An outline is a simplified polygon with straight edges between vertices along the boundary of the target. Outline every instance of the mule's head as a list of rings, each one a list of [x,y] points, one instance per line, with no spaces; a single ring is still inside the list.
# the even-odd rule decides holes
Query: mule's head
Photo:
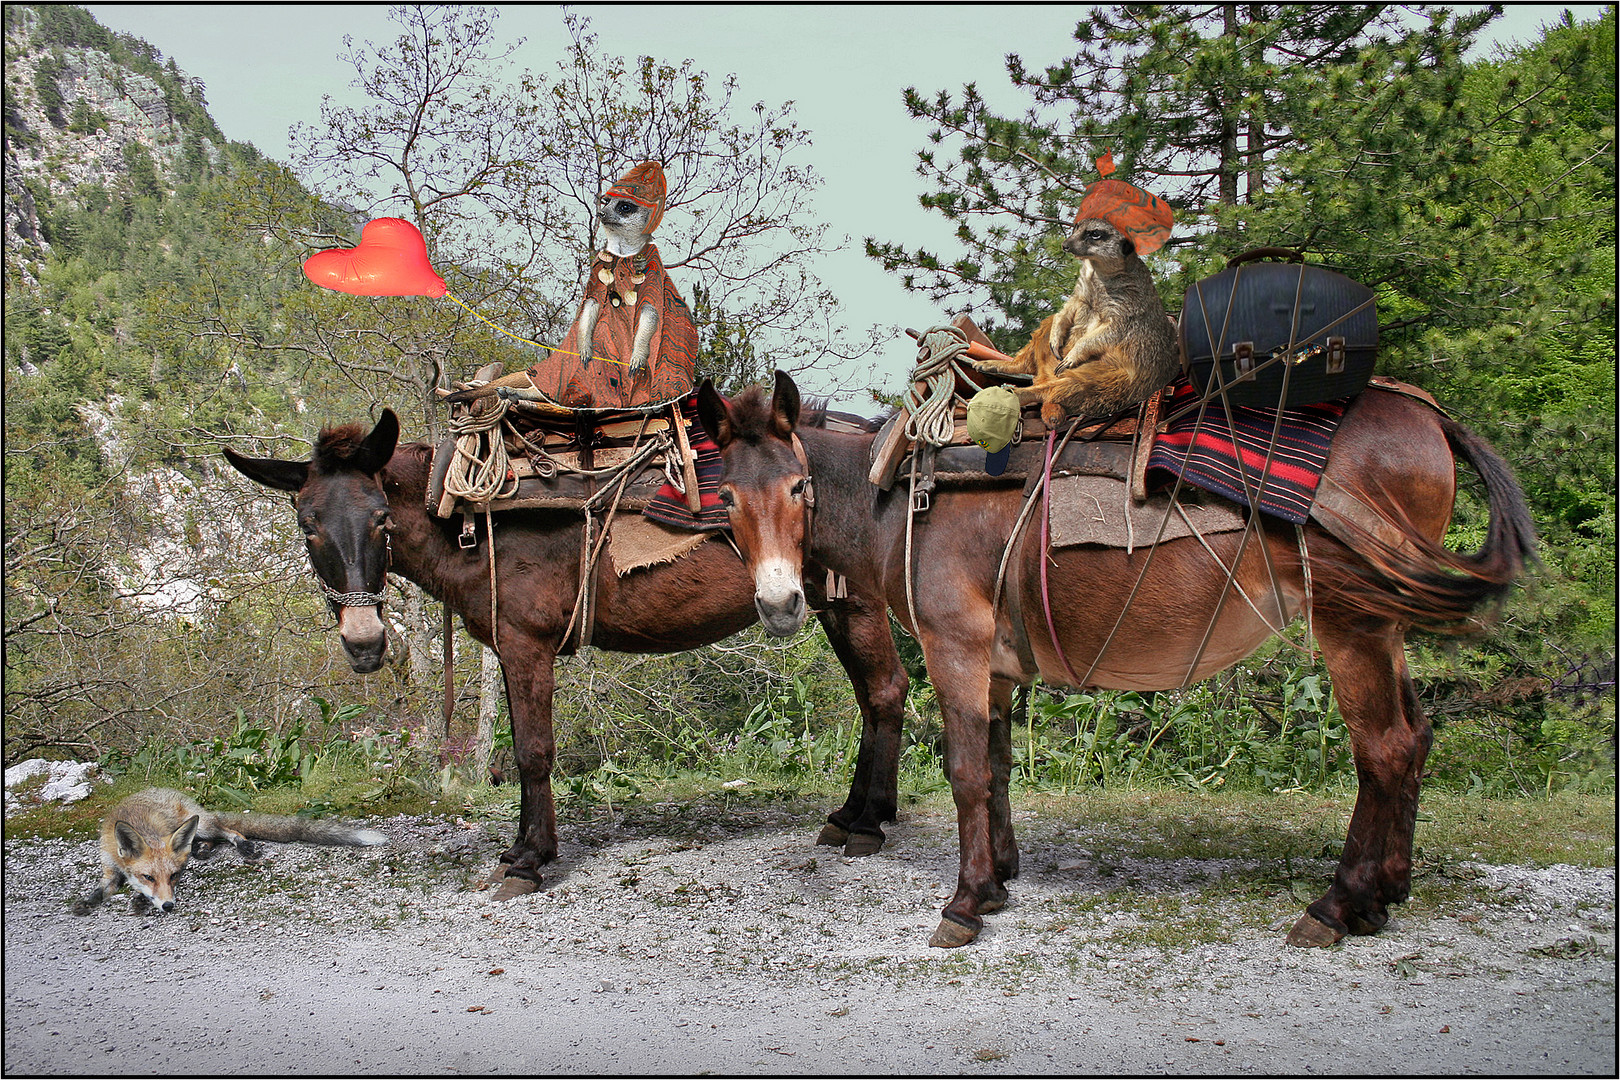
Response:
[[[227,449],[223,452],[231,465],[252,480],[273,489],[291,492],[313,571],[339,621],[341,640],[353,670],[364,674],[381,668],[387,643],[382,611],[389,559],[389,535],[392,525],[388,504],[378,476],[392,455],[399,435],[398,418],[388,409],[368,434],[359,424],[322,430],[310,462],[248,458]]]
[[[778,370],[772,395],[768,399],[760,388],[750,388],[728,403],[706,379],[698,391],[699,417],[719,446],[723,465],[718,496],[726,506],[734,538],[755,580],[755,606],[766,629],[779,637],[794,634],[803,624],[809,612],[803,589],[803,566],[807,554],[814,495],[807,463],[795,433],[800,411],[800,394],[791,378]]]

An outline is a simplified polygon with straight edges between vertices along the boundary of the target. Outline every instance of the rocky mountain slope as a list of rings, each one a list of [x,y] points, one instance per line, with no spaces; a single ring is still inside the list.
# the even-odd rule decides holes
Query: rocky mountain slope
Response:
[[[149,43],[102,28],[83,8],[59,5],[8,5],[5,10],[4,148],[5,175],[4,235],[8,266],[16,266],[31,281],[30,266],[51,250],[48,226],[41,223],[41,206],[71,205],[84,184],[112,189],[127,184],[172,190],[178,177],[196,169],[220,166],[225,140],[207,112],[202,81],[188,77]]]

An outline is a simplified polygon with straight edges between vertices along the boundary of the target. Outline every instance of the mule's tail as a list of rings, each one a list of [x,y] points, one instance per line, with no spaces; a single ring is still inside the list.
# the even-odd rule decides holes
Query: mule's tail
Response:
[[[1450,418],[1438,418],[1451,451],[1475,470],[1485,485],[1490,521],[1484,546],[1472,554],[1455,553],[1422,535],[1407,522],[1397,521],[1404,543],[1395,547],[1371,537],[1353,547],[1358,559],[1338,567],[1348,573],[1348,580],[1340,596],[1367,613],[1404,622],[1417,628],[1442,633],[1465,633],[1479,628],[1477,613],[1482,606],[1501,601],[1529,565],[1537,564],[1535,528],[1523,493],[1509,466],[1486,441]],[[1381,507],[1387,518],[1391,507]]]

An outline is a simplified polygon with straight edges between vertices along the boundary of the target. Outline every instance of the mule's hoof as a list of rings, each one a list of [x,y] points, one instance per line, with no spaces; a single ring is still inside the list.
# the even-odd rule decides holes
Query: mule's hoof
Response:
[[[1343,937],[1342,933],[1334,929],[1307,912],[1301,916],[1288,933],[1286,943],[1290,946],[1302,948],[1325,947],[1334,945]]]
[[[1000,910],[1005,906],[1006,900],[1006,895],[999,898],[994,898],[984,899],[980,901],[976,909],[978,914],[987,914]]]
[[[516,877],[506,877],[501,884],[493,899],[495,903],[510,900],[539,891],[540,883],[526,878]]]
[[[877,853],[883,846],[886,839],[882,836],[875,836],[863,833],[857,833],[849,835],[844,851],[845,857],[865,857]]]
[[[938,926],[928,942],[931,947],[950,948],[962,947],[971,943],[976,939],[979,931],[964,926],[948,918],[942,918]]]
[[[830,822],[828,822],[822,829],[816,841],[816,845],[829,846],[843,846],[850,835],[847,830]]]
[[[1365,915],[1354,913],[1346,920],[1351,933],[1360,936],[1377,935],[1388,921],[1388,912]]]
[[[502,884],[505,879],[508,864],[503,862],[497,864],[481,881],[481,888]]]

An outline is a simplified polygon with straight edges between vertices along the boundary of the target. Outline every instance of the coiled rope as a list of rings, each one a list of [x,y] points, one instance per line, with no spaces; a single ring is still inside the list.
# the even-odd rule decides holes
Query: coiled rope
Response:
[[[953,441],[955,429],[954,411],[957,400],[958,373],[967,372],[957,360],[968,350],[967,335],[959,328],[949,324],[931,327],[918,337],[917,365],[910,375],[904,405],[907,415],[903,434],[916,446],[945,447]],[[911,456],[911,503],[907,510],[904,563],[907,609],[914,635],[918,626],[914,597],[913,530],[917,507],[916,501],[918,462],[915,450]],[[926,388],[926,394],[919,390],[919,384]]]
[[[504,399],[485,399],[482,409],[468,410],[466,415],[450,417],[450,430],[455,439],[455,452],[445,477],[446,492],[471,503],[485,503],[515,494],[518,480],[512,473],[501,426],[509,405]]]
[[[919,338],[918,362],[910,377],[905,403],[908,415],[904,433],[913,443],[926,443],[937,447],[948,445],[953,439],[956,373],[963,368],[956,361],[967,350],[967,335],[954,325],[940,325],[928,329]],[[926,396],[918,390],[918,383],[926,385]]]

